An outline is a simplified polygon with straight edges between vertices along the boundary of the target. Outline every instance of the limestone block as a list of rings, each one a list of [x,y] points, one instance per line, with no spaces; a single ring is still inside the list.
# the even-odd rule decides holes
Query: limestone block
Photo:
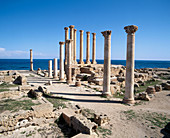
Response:
[[[13,80],[12,76],[4,76],[4,82],[9,83],[13,81]]]
[[[138,94],[140,95],[136,98],[140,100],[150,101],[150,98],[146,92],[142,92]]]
[[[162,86],[160,85],[155,85],[155,88],[156,92],[162,91]]]
[[[42,98],[43,93],[37,90],[35,90],[31,89],[28,93],[28,96],[33,97],[38,99]]]
[[[27,78],[24,76],[18,76],[13,83],[16,84],[23,85],[27,85]]]
[[[39,68],[38,67],[37,72],[38,75],[41,74],[41,69]]]
[[[154,86],[148,86],[146,90],[147,94],[155,94],[156,93],[155,88]]]
[[[44,117],[42,116],[47,117],[45,116],[53,112],[53,105],[48,103],[44,103],[39,105],[33,106],[31,107],[34,112],[34,116],[38,118],[40,117]]]
[[[94,114],[94,122],[100,126],[101,126],[109,122],[109,118],[108,117],[106,114]]]
[[[170,84],[169,83],[165,83],[164,89],[166,90],[170,90]]]
[[[44,94],[49,94],[50,93],[46,87],[39,86],[38,89],[38,90]]]
[[[76,81],[75,85],[76,87],[80,87],[81,85],[81,81],[79,80],[80,81]]]
[[[80,69],[81,73],[84,73],[91,74],[91,71],[93,71],[93,68],[91,67],[81,67]]]

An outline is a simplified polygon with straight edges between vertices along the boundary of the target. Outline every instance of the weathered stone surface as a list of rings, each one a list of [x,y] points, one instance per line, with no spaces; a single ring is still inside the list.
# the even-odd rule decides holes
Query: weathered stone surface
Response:
[[[45,117],[46,114],[48,114],[53,112],[53,105],[48,103],[43,103],[45,104],[42,104],[34,106],[31,107],[34,112],[34,116],[38,118],[40,117],[44,117],[43,116]]]
[[[4,76],[4,82],[9,83],[13,81],[13,80],[12,76]]]
[[[94,122],[100,126],[101,126],[109,122],[109,118],[108,117],[106,114],[94,114]]]
[[[43,93],[40,91],[31,89],[28,93],[28,96],[33,97],[39,99],[42,97]]]
[[[150,99],[149,95],[145,92],[141,92],[141,94],[140,92],[137,98],[137,99],[141,100],[150,101]]]
[[[81,85],[81,81],[79,80],[77,81],[76,81],[75,85],[76,87],[80,87]]]
[[[19,96],[20,94],[20,92],[18,91],[3,91],[5,92],[0,92],[0,99],[5,98],[12,98],[16,96]]]
[[[165,83],[164,89],[166,90],[170,90],[170,84],[169,83]]]
[[[27,85],[27,78],[24,76],[21,76],[17,77],[13,83],[16,84],[23,85]]]
[[[40,75],[41,73],[41,69],[39,67],[37,70],[37,74]]]
[[[155,85],[155,88],[156,92],[162,91],[162,86],[160,85]]]
[[[156,91],[154,86],[148,86],[146,90],[147,94],[155,94]]]
[[[71,138],[97,138],[97,136],[95,135],[91,135],[79,133],[79,134],[76,135]]]
[[[49,94],[50,93],[46,87],[39,86],[38,89],[38,90],[44,94]]]
[[[91,74],[93,70],[93,68],[89,67],[81,67],[80,70],[81,73],[84,73]]]

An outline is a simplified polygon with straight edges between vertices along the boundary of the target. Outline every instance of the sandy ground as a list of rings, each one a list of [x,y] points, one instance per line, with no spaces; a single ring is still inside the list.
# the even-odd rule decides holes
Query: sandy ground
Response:
[[[110,119],[110,123],[104,126],[112,131],[112,135],[106,137],[117,138],[135,138],[154,137],[156,138],[164,136],[160,133],[161,128],[157,127],[153,129],[152,130],[152,125],[147,122],[145,116],[146,115],[150,116],[150,115],[155,113],[164,114],[170,117],[170,91],[164,91],[157,93],[156,94],[154,98],[150,101],[141,103],[140,105],[132,106],[125,105],[121,103],[122,99],[114,98],[110,99],[102,98],[99,96],[99,92],[95,92],[95,91],[89,88],[87,88],[83,86],[79,87],[69,86],[65,83],[61,83],[58,81],[54,81],[53,79],[53,85],[49,86],[47,86],[51,93],[55,96],[61,96],[68,99],[72,104],[78,104],[82,107],[91,109],[98,113],[103,113],[108,115]],[[35,85],[40,86],[38,85],[43,85],[50,80],[49,78],[45,78],[37,76],[37,75],[32,73],[35,77],[28,77],[28,80],[29,84]],[[134,118],[128,120],[126,115],[123,111],[128,111],[132,109],[135,114]],[[21,71],[19,72],[26,75],[31,74],[31,73],[27,71]]]

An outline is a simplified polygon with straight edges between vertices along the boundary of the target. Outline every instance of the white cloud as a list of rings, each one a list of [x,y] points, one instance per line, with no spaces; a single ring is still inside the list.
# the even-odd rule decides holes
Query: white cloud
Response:
[[[5,48],[0,48],[0,52],[4,52],[5,50]]]
[[[24,51],[20,50],[9,51],[4,48],[0,48],[0,58],[21,58],[26,59],[24,58],[29,58],[29,49],[28,51]],[[33,56],[40,57],[44,57],[45,55],[41,53],[39,53],[33,52]]]

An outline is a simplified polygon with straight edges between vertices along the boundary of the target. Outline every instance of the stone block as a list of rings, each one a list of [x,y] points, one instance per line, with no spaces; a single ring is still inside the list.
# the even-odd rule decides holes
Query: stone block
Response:
[[[28,93],[28,96],[31,97],[39,99],[42,98],[43,93],[37,90],[35,90],[31,89]]]
[[[140,95],[136,98],[140,100],[150,101],[150,99],[149,95],[145,92],[142,92],[138,94]]]
[[[156,92],[162,91],[162,86],[160,85],[155,85],[155,88]]]
[[[170,90],[170,84],[169,83],[165,83],[164,89],[166,90]]]
[[[8,83],[13,82],[13,80],[12,76],[4,76],[4,82]]]
[[[27,78],[24,76],[18,76],[13,83],[15,84],[22,85],[27,85]]]
[[[109,122],[109,119],[107,115],[105,114],[101,114],[97,115],[99,114],[94,114],[94,122],[100,126],[101,126]]]
[[[153,86],[148,86],[146,90],[147,94],[155,94],[156,92],[155,87]]]
[[[49,94],[50,93],[46,87],[39,86],[38,89],[38,90],[44,94]]]

